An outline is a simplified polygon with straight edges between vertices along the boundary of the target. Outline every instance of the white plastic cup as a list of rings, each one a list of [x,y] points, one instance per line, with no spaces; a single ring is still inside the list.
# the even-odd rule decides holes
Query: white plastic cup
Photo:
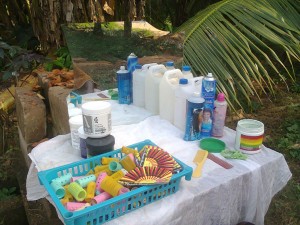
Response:
[[[83,126],[85,134],[89,137],[94,138],[99,138],[107,136],[111,133],[111,105],[109,102],[99,101],[91,101],[93,102],[88,102],[83,104],[82,106]]]
[[[82,115],[78,115],[74,116],[69,119],[70,131],[71,135],[71,139],[72,145],[74,149],[79,151],[80,149],[80,141],[79,137],[78,130],[83,124],[83,120]]]
[[[264,132],[264,124],[261,122],[256,120],[250,119],[245,119],[238,121],[236,132],[235,146],[236,150],[239,150],[244,153],[251,154],[259,153],[261,151],[262,147]]]

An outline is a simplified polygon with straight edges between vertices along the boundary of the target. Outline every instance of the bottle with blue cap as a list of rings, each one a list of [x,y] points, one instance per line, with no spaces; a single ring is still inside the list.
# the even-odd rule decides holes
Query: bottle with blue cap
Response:
[[[187,65],[186,65],[182,66],[183,79],[184,78],[189,79],[193,78],[193,75],[191,71],[191,67]]]
[[[140,64],[136,64],[135,67],[135,69],[132,75],[132,81],[133,87],[132,91],[133,101],[133,105],[140,107],[145,107],[145,79],[146,73],[142,70],[142,66]]]
[[[184,132],[185,131],[186,115],[186,102],[189,97],[192,96],[193,93],[195,89],[193,85],[192,86],[192,82],[185,78],[181,78],[179,81],[179,85],[177,89],[175,90],[175,94],[174,113],[174,125],[178,128]]]
[[[212,74],[213,73],[208,73],[208,75],[203,78],[202,83],[202,93],[201,91],[202,96],[205,100],[202,120],[203,120],[201,131],[201,135],[203,138],[206,137],[210,137],[212,132],[212,123],[213,117],[214,105],[216,90],[216,81]]]
[[[117,76],[118,94],[118,98],[119,104],[129,104],[133,101],[131,101],[132,97],[132,77],[129,71],[125,69],[125,66],[121,66],[119,71],[117,71]]]
[[[168,61],[168,63],[167,61],[165,65],[167,70],[170,70],[175,69],[174,64],[174,62],[172,61]]]

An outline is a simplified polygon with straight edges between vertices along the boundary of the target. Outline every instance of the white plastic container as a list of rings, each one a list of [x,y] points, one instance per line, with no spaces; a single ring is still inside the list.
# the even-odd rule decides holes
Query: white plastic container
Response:
[[[77,116],[70,117],[69,122],[71,137],[71,142],[74,149],[78,151],[80,150],[80,141],[79,137],[78,130],[83,124],[83,119],[82,115],[75,115]]]
[[[174,64],[174,62],[172,61],[168,61],[168,63],[167,61],[165,65],[167,70],[171,70],[175,69]]]
[[[93,102],[88,102],[83,104],[82,106],[83,122],[84,131],[87,136],[94,138],[99,138],[107,136],[111,133],[111,105],[109,102],[99,101],[91,101]]]
[[[263,140],[264,134],[264,124],[261,122],[256,120],[250,119],[244,119],[239,121],[238,120],[236,131],[235,148],[238,150],[242,151],[243,153],[252,154],[258,153],[261,151],[262,147]]]
[[[227,102],[226,102],[224,93],[219,93],[217,97],[217,100],[215,100],[214,105],[214,111],[213,115],[214,115],[213,119],[212,136],[217,137],[221,137],[223,136],[225,123],[227,107]]]
[[[189,79],[193,78],[193,75],[191,71],[191,67],[186,65],[184,66],[182,66],[182,70],[183,78]]]
[[[160,64],[160,65],[151,66],[145,78],[145,108],[152,113],[156,115],[159,114],[159,86],[163,76],[166,71],[166,69],[164,65]]]
[[[146,72],[142,70],[142,66],[138,64],[137,64],[133,73],[132,81],[133,83],[133,105],[140,107],[145,107],[145,80]]]
[[[178,69],[172,69],[174,70],[169,70],[165,72],[159,86],[159,113],[160,117],[167,120],[172,123],[174,123],[174,111],[175,95],[175,91],[178,87],[179,83],[179,78],[183,76],[182,72]]]
[[[150,64],[145,64],[142,66],[142,70],[148,70],[151,66],[158,65],[157,63],[148,63]]]
[[[80,149],[81,157],[83,158],[87,158],[87,151],[86,142],[87,136],[84,132],[83,126],[81,126],[80,128],[79,126],[78,133],[78,134],[80,142]]]
[[[181,78],[179,82],[179,85],[175,92],[174,112],[174,125],[178,128],[183,131],[185,131],[186,117],[186,103],[188,98],[192,96],[195,91],[196,91],[191,79],[191,83],[188,79],[182,78]]]

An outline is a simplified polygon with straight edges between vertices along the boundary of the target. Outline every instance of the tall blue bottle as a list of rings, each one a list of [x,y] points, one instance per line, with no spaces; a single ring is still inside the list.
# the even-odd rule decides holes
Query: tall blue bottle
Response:
[[[118,98],[119,104],[129,104],[133,101],[131,101],[132,97],[132,77],[129,71],[125,69],[125,66],[121,66],[119,71],[117,71],[117,76],[118,94]]]
[[[133,72],[135,69],[135,65],[139,64],[138,63],[138,57],[133,53],[131,53],[127,58],[127,69],[130,73],[131,77],[131,89],[132,91],[132,86],[133,86],[132,82],[132,78]],[[132,96],[131,94],[131,98],[130,102],[132,103],[133,101]]]
[[[208,73],[208,75],[203,78],[202,85],[202,89],[201,94],[205,101],[204,104],[202,119],[201,134],[201,138],[210,137],[212,133],[212,123],[213,117],[214,105],[216,90],[216,81],[212,74],[213,73]]]

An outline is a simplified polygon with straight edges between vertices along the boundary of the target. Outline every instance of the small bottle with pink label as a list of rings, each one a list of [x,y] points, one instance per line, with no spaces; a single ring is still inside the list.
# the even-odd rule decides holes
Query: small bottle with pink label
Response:
[[[214,111],[212,132],[212,136],[217,137],[222,137],[224,132],[225,121],[227,108],[227,102],[226,102],[224,93],[219,93],[216,100],[214,102]]]

